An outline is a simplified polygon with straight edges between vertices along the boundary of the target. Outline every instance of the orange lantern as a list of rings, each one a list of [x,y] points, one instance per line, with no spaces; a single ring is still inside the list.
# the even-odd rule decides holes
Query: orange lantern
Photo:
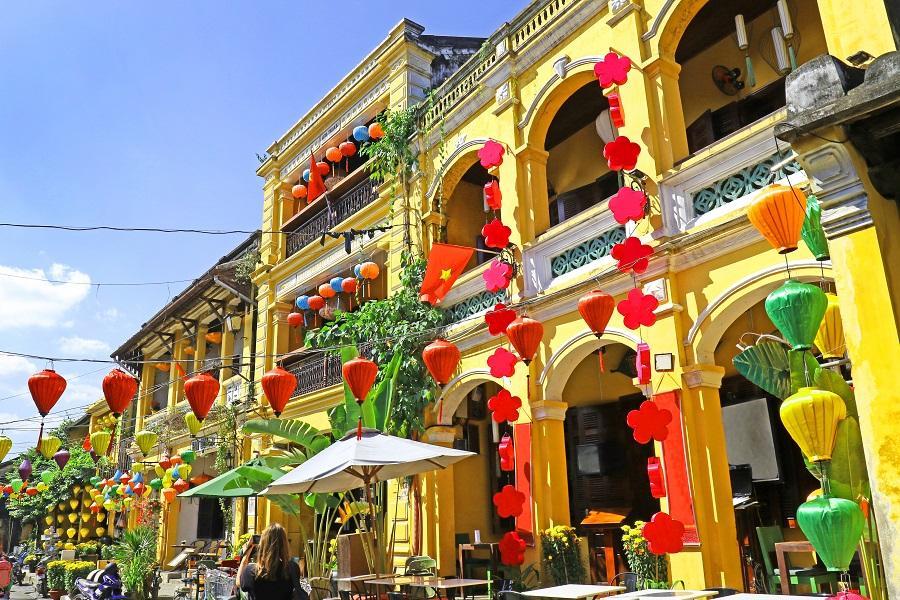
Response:
[[[595,335],[599,338],[602,336],[608,324],[615,307],[615,299],[609,294],[600,290],[593,290],[578,300],[578,309],[582,317]]]
[[[422,357],[426,367],[433,378],[441,386],[448,384],[460,361],[461,355],[457,346],[449,341],[442,339],[437,339],[424,348]]]
[[[184,386],[184,391],[193,412],[200,422],[207,416],[219,392],[220,385],[218,380],[208,373],[204,372],[193,376],[185,381]]]
[[[180,455],[176,454],[176,455],[172,456],[170,460],[172,466],[176,466],[183,463],[183,459]]]
[[[340,160],[344,157],[338,147],[333,146],[326,149],[325,155],[327,160],[337,164]]]
[[[334,297],[336,294],[335,290],[330,286],[327,282],[326,284],[321,284],[318,288],[318,294],[323,298],[328,299]]]
[[[308,302],[309,308],[314,311],[318,311],[325,306],[325,300],[322,296],[318,295],[314,295],[309,297]]]
[[[803,192],[792,186],[771,185],[761,190],[757,199],[749,207],[747,211],[748,219],[780,254],[784,254],[794,251],[797,247],[806,213],[806,197]]]
[[[183,479],[180,478],[173,483],[173,487],[178,493],[182,493],[186,491],[190,488],[190,484]]]
[[[342,375],[358,404],[362,404],[374,382],[378,372],[378,367],[373,361],[360,357],[356,357],[346,362],[342,368]]]
[[[330,165],[326,162],[317,162],[316,165],[317,169],[322,177],[326,176],[330,173],[331,169]]]
[[[277,366],[264,374],[261,380],[261,384],[265,395],[276,417],[280,416],[295,390],[298,384],[297,377],[280,366]]]
[[[513,321],[506,329],[506,335],[524,363],[528,365],[534,357],[542,339],[543,335],[543,327],[540,322],[525,316],[520,316]]]
[[[291,191],[293,199],[301,199],[306,197],[308,191],[306,186],[298,183],[298,184],[293,186]]]
[[[304,321],[302,313],[292,312],[287,315],[287,321],[289,326],[293,328],[300,327]]]
[[[339,145],[339,150],[344,157],[348,157],[356,155],[357,150],[356,145],[352,142],[346,141]]]
[[[379,139],[383,137],[384,133],[383,128],[381,124],[377,122],[374,122],[369,125],[368,130],[369,136],[373,139]]]
[[[169,487],[170,488],[163,488],[161,492],[163,497],[168,504],[174,501],[177,495],[177,491],[173,488]]]
[[[373,262],[366,262],[361,265],[360,269],[360,273],[364,279],[372,280],[378,277],[380,270],[379,266]]]

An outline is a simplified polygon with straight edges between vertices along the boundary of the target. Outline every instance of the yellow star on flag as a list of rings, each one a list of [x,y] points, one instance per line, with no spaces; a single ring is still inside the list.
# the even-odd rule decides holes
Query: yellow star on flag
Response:
[[[452,275],[452,269],[443,269],[442,271],[441,269],[440,279],[445,281],[450,279]]]

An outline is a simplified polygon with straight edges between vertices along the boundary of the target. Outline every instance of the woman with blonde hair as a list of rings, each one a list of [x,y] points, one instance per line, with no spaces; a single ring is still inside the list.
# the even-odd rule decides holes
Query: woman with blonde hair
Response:
[[[238,584],[241,590],[246,593],[250,600],[308,600],[308,589],[301,583],[299,566],[291,560],[287,533],[280,524],[274,523],[264,530],[259,539],[257,548],[254,535],[245,547],[237,575]],[[255,552],[255,560],[250,562]]]

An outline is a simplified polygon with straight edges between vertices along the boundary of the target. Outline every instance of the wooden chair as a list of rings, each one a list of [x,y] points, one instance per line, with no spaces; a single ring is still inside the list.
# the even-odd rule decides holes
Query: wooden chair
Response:
[[[773,557],[775,550],[775,544],[784,541],[783,533],[780,526],[756,527],[757,535],[769,584],[769,593],[780,593],[781,575],[779,569],[773,565]],[[822,567],[816,566],[808,568],[789,569],[789,581],[791,585],[806,585],[810,586],[812,593],[817,595],[821,590],[821,584],[828,584],[831,590],[836,589],[838,578],[838,572],[830,572]]]
[[[634,592],[638,590],[639,576],[637,573],[629,572],[623,572],[615,575],[613,579],[609,581],[609,586],[624,586],[626,589],[626,593]]]

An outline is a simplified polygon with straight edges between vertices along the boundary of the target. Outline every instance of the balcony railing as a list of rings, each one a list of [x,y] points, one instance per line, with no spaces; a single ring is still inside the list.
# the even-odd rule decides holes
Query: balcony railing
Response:
[[[317,352],[308,356],[302,355],[294,362],[284,364],[284,368],[296,376],[298,385],[294,395],[300,396],[333,386],[342,381],[341,370],[341,361],[340,357],[324,352]]]
[[[330,207],[325,203],[322,209],[303,222],[295,229],[288,234],[286,246],[286,257],[290,257],[308,245],[320,239],[322,233],[339,224],[371,203],[378,197],[377,186],[370,178],[366,178],[337,199],[332,201]]]

